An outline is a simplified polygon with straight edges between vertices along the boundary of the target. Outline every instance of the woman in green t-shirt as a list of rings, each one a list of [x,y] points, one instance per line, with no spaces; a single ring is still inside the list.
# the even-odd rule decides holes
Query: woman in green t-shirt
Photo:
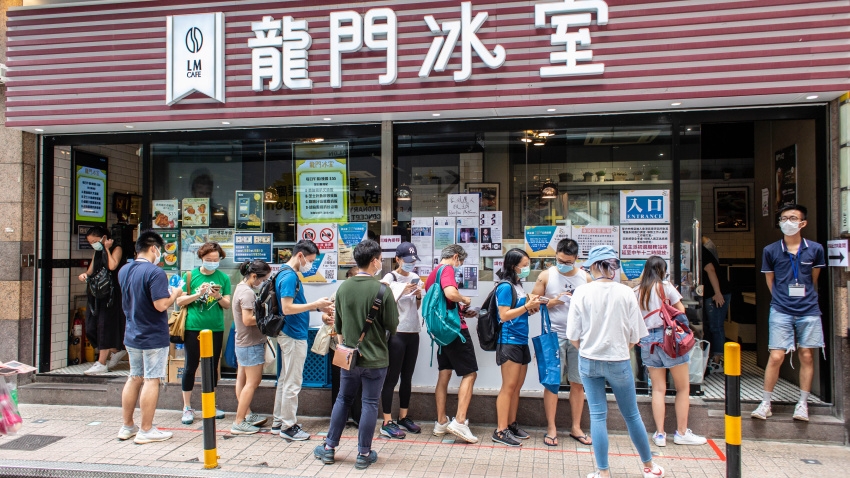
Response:
[[[179,298],[176,304],[180,307],[188,307],[184,340],[185,358],[185,367],[182,379],[182,388],[184,405],[182,419],[183,424],[192,424],[194,420],[194,410],[191,406],[191,396],[195,381],[195,376],[200,360],[200,344],[198,337],[201,330],[208,329],[212,331],[214,368],[217,371],[222,349],[224,329],[224,309],[231,309],[231,283],[229,277],[218,269],[220,261],[227,256],[217,242],[209,242],[201,246],[197,252],[198,257],[202,260],[202,266],[183,276],[187,294]],[[224,419],[224,413],[216,408],[216,419]],[[213,376],[213,387],[217,385],[217,373]]]

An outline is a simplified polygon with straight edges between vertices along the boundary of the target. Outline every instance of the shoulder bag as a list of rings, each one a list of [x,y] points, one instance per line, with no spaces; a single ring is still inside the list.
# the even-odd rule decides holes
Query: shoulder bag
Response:
[[[341,369],[350,370],[356,366],[359,358],[359,347],[372,323],[376,320],[378,312],[382,309],[383,300],[387,287],[386,283],[381,283],[378,293],[373,301],[372,306],[368,314],[356,346],[352,347],[342,344],[338,344],[334,353],[333,361],[333,365],[340,367]]]
[[[187,305],[173,311],[168,319],[170,340],[171,343],[180,344],[184,343],[185,327],[187,318],[189,303]],[[187,280],[185,284],[187,295],[191,289],[191,270],[187,272]]]

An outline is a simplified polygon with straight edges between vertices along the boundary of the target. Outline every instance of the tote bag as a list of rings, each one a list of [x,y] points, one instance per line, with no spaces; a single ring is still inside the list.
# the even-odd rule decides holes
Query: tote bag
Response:
[[[561,382],[561,372],[559,339],[557,333],[552,332],[549,314],[546,305],[542,305],[540,309],[542,334],[532,339],[538,370],[540,382],[546,389],[553,393],[557,394],[559,390]]]
[[[232,324],[229,334],[227,343],[225,347],[224,354],[224,359],[227,366],[231,368],[238,368],[238,363],[235,352],[236,342],[235,324]]]

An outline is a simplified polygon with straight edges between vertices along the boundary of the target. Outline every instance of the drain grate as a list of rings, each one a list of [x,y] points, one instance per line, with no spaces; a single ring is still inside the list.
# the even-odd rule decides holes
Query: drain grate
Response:
[[[32,434],[30,435],[25,435],[21,437],[0,445],[0,449],[7,450],[19,450],[32,451],[40,449],[66,437],[59,436],[37,435]]]

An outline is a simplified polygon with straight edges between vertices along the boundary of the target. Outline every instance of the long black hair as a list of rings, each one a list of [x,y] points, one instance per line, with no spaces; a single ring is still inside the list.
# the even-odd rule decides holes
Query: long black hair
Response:
[[[496,273],[500,279],[508,281],[513,284],[519,284],[520,280],[515,270],[524,258],[529,258],[528,254],[523,250],[518,248],[512,248],[506,253],[502,270]]]
[[[667,264],[665,260],[658,256],[652,256],[646,261],[639,286],[639,301],[640,307],[644,310],[649,310],[649,301],[654,290],[657,284],[661,284],[665,277],[667,269]]]

